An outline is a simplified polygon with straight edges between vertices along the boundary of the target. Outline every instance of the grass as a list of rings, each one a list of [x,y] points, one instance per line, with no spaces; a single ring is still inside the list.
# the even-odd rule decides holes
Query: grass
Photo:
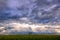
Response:
[[[60,35],[0,35],[0,40],[60,40]]]

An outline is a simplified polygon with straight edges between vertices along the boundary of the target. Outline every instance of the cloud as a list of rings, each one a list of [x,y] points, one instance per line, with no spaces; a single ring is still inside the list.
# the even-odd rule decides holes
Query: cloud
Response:
[[[12,34],[29,34],[30,31],[32,34],[56,34],[60,33],[59,31],[60,31],[58,28],[60,28],[59,25],[50,25],[38,24],[32,24],[22,23],[15,21],[8,21],[10,22],[6,21],[5,23],[1,23],[2,27],[1,25],[0,28],[0,34],[7,34],[5,35]],[[6,22],[7,22],[7,23],[6,24]],[[2,25],[2,24],[3,24],[4,25]]]
[[[31,0],[30,2],[29,0],[8,0],[6,1],[6,7],[3,7],[3,9],[0,11],[0,20],[8,20],[9,19],[17,20],[22,18],[28,18],[28,20],[35,23],[48,23],[51,22],[55,18],[55,13],[53,13],[54,11],[53,9],[55,9],[58,5],[53,3],[51,4],[50,2],[49,5],[47,5],[48,1],[46,0],[46,1],[43,0],[44,1],[40,0],[42,3],[38,5],[38,3],[40,3],[39,0]],[[3,4],[5,1],[3,1]],[[41,5],[39,6],[39,5]],[[45,2],[45,3],[44,3]],[[51,11],[52,10],[52,11]],[[55,20],[56,20],[56,19]]]
[[[59,29],[56,29],[57,27],[60,28],[60,27],[56,26],[55,27],[52,25],[51,24],[60,24],[60,5],[59,5],[60,3],[58,3],[58,0],[56,1],[56,0],[53,1],[50,1],[49,0],[47,1],[47,0],[7,0],[7,1],[0,1],[0,7],[1,9],[0,9],[0,34],[20,34],[21,33],[22,34],[23,33],[24,34],[25,33],[26,34],[27,33],[28,34],[30,32],[39,34],[38,33],[60,33],[60,30]],[[46,24],[47,24],[47,27],[46,27]],[[3,2],[2,4],[1,2]],[[6,3],[6,6],[5,6]],[[48,24],[50,24],[48,25]],[[2,5],[3,5],[3,6]],[[51,25],[51,26],[50,25]],[[56,27],[56,28],[55,27]]]

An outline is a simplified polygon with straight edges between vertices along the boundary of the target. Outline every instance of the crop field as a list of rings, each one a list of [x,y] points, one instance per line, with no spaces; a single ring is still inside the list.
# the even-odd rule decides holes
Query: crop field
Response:
[[[0,35],[0,40],[60,40],[60,35]]]

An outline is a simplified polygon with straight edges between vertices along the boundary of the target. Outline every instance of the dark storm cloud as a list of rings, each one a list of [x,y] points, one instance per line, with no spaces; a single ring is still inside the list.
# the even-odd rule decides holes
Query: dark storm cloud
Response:
[[[12,19],[17,20],[22,18],[26,18],[25,17],[29,19],[31,22],[42,23],[46,23],[53,22],[57,21],[57,23],[59,19],[60,21],[59,17],[60,14],[59,13],[60,8],[59,10],[60,7],[59,6],[60,2],[59,4],[60,1],[58,0],[50,0],[52,1],[46,0],[32,0],[34,1],[25,0],[25,3],[24,0],[23,1],[21,0],[7,0],[6,5],[6,7],[4,7],[1,9],[0,10],[0,20],[6,20],[10,19],[14,20]],[[57,15],[55,14],[59,14],[59,15]],[[2,3],[2,5],[3,5],[3,4]],[[58,11],[57,12],[57,10],[58,10]]]

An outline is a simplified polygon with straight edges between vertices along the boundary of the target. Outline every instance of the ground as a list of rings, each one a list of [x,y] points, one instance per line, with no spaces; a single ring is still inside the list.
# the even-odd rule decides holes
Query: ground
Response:
[[[60,40],[60,35],[0,35],[0,40]]]

